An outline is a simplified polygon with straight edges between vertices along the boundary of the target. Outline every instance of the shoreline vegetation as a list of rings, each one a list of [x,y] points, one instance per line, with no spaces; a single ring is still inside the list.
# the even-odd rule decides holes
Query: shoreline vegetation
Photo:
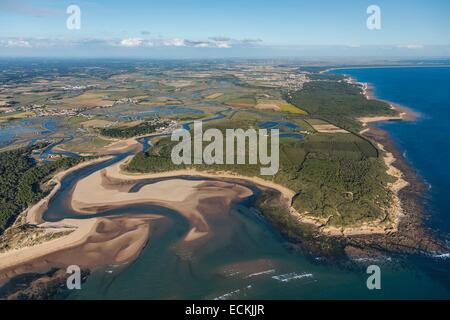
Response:
[[[399,223],[405,215],[403,202],[399,193],[410,184],[403,171],[395,165],[398,160],[390,148],[376,140],[376,145],[388,176],[392,178],[386,182],[390,202],[384,217],[362,222],[358,225],[342,226],[329,225],[330,218],[313,215],[294,206],[301,195],[283,184],[258,177],[234,172],[228,168],[212,172],[203,168],[183,168],[177,170],[171,167],[165,167],[166,163],[160,159],[161,170],[150,172],[145,168],[136,171],[136,161],[144,159],[148,156],[141,153],[115,164],[78,182],[73,194],[71,205],[80,214],[94,212],[99,207],[107,205],[128,204],[145,201],[150,194],[154,202],[176,210],[192,223],[192,228],[186,236],[184,241],[195,241],[208,235],[208,228],[203,216],[195,209],[201,199],[207,197],[204,191],[195,193],[201,188],[201,183],[191,181],[182,187],[191,190],[183,199],[177,199],[176,186],[181,180],[174,182],[159,182],[160,191],[148,190],[134,199],[126,198],[107,202],[113,198],[107,184],[117,182],[119,186],[126,182],[146,179],[177,178],[185,176],[229,180],[220,182],[224,188],[233,181],[247,181],[259,188],[266,188],[278,191],[282,196],[290,217],[303,224],[312,225],[318,229],[322,235],[334,237],[355,238],[359,241],[366,236],[389,236],[399,231]],[[94,267],[111,263],[126,263],[133,260],[146,245],[150,233],[152,220],[162,218],[157,215],[146,215],[138,218],[128,215],[112,218],[68,219],[55,223],[46,222],[41,218],[50,201],[60,188],[62,179],[69,174],[85,167],[111,159],[111,155],[83,162],[54,176],[50,183],[54,187],[44,198],[21,213],[12,227],[19,224],[32,225],[45,230],[44,232],[58,234],[57,239],[47,236],[47,240],[33,245],[29,244],[0,253],[0,283],[36,267],[44,267],[40,264],[34,265],[32,261],[51,254],[73,250],[87,244],[90,237],[99,236],[99,226],[110,225],[112,230],[120,230],[126,239],[115,240],[104,234],[100,237],[113,248],[132,244],[127,250],[108,255],[109,259],[86,261],[85,267]],[[316,110],[313,102],[311,108],[305,108],[303,103],[296,103],[295,93],[289,93],[286,101],[307,111],[311,116],[304,118],[289,117],[305,126],[322,121],[369,139],[373,138],[373,128],[370,124],[382,121],[414,120],[418,115],[406,108],[383,101],[373,96],[373,89],[370,85],[357,83],[352,79],[348,79],[351,88],[343,88],[353,94],[359,90],[365,99],[375,104],[369,106],[369,116],[362,111],[350,109],[357,114],[352,117],[332,114],[319,105]],[[237,184],[229,188],[228,200],[251,196],[251,191]],[[138,137],[116,142],[118,150],[138,148]],[[162,138],[158,138],[153,150],[163,155],[167,145],[160,144]],[[375,108],[388,104],[384,114],[378,115]],[[318,80],[326,82],[325,91],[331,83],[340,83],[335,80]],[[276,226],[291,225],[291,220],[280,223],[274,222]],[[125,221],[130,221],[126,227],[118,226]],[[15,270],[14,268],[25,264],[29,265]],[[76,189],[84,182],[83,189]],[[351,134],[341,133],[345,138]],[[304,162],[309,158],[304,154]],[[247,172],[251,174],[255,170],[251,169]],[[104,185],[102,191],[98,188]],[[376,242],[381,239],[375,237]],[[319,115],[312,119],[314,114]],[[187,202],[188,195],[191,199]]]
[[[38,155],[47,147],[47,143],[39,143],[34,145],[25,147],[21,147],[17,149],[0,153],[0,170],[1,174],[0,189],[0,235],[10,226],[12,225],[16,218],[21,212],[44,196],[48,191],[48,180],[51,180],[52,176],[60,171],[71,167],[79,163],[82,159],[74,158],[64,158],[53,162],[45,163],[40,163],[32,157]]]
[[[50,192],[38,202],[21,212],[14,223],[10,228],[32,225],[36,226],[38,230],[46,234],[59,235],[56,237],[49,237],[48,241],[41,242],[37,241],[27,242],[22,245],[18,242],[14,248],[0,252],[0,270],[8,269],[14,265],[19,265],[35,258],[63,248],[67,245],[72,245],[86,234],[86,227],[92,224],[82,220],[74,220],[66,225],[55,223],[49,223],[44,221],[42,216],[51,200],[60,189],[62,179],[69,174],[87,166],[106,161],[110,157],[104,157],[85,161],[56,174],[48,183],[53,186]],[[2,277],[0,277],[0,282],[2,281]]]

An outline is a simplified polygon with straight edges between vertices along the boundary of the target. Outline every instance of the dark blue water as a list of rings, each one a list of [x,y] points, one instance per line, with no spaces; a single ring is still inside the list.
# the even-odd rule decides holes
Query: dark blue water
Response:
[[[389,132],[396,144],[404,154],[408,162],[421,176],[430,188],[424,196],[426,210],[431,216],[428,222],[435,230],[439,230],[444,236],[450,232],[450,90],[450,68],[429,68],[384,68],[339,70],[334,73],[347,74],[361,82],[365,82],[373,85],[375,96],[409,108],[419,113],[419,118],[413,122],[389,122],[377,124],[379,127]]]
[[[293,131],[300,129],[299,125],[295,123],[286,121],[265,121],[257,123],[258,127],[264,129],[278,129],[280,132],[279,137],[282,138],[299,139],[303,139],[304,135],[301,134]]]
[[[264,121],[257,124],[260,128],[267,129],[271,129],[276,128],[281,129],[285,128],[290,129],[296,129],[300,127],[296,124],[291,122],[283,121]]]

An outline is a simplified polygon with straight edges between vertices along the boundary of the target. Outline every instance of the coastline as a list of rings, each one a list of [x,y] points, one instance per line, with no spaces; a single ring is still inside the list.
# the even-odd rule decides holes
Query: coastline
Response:
[[[374,94],[375,88],[372,84],[360,82],[356,79],[349,75],[346,75],[348,81],[352,84],[361,87],[363,96],[368,100],[377,100],[385,103],[389,105],[391,109],[395,111],[398,114],[395,116],[371,116],[358,118],[358,121],[360,121],[365,129],[367,129],[368,125],[372,123],[387,121],[414,121],[421,116],[417,112],[405,106],[382,99],[378,97]],[[360,133],[361,135],[366,131],[363,129]]]
[[[437,64],[435,65],[379,65],[357,66],[350,66],[334,67],[318,72],[321,73],[326,73],[331,72],[336,70],[361,69],[384,69],[405,68],[446,68],[450,67],[450,65],[448,64]]]
[[[384,235],[371,234],[364,238],[357,235],[351,235],[349,242],[359,247],[363,246],[378,247],[380,242],[384,242],[386,248],[397,251],[410,251],[414,252],[427,251],[432,251],[436,252],[444,250],[445,245],[434,236],[431,231],[425,228],[423,224],[424,217],[423,200],[423,193],[426,188],[422,180],[408,163],[386,131],[376,127],[376,122],[397,121],[414,121],[421,117],[419,113],[409,108],[378,97],[374,94],[374,88],[372,84],[359,82],[350,75],[346,75],[351,83],[362,86],[362,94],[368,99],[382,101],[389,104],[391,108],[397,112],[398,116],[365,117],[357,119],[362,123],[363,129],[358,133],[376,142],[379,149],[384,152],[384,159],[388,174],[398,179],[391,186],[399,210],[396,232],[390,232]],[[341,68],[339,69],[366,69],[365,68]]]
[[[371,84],[364,84],[362,94],[368,99],[376,99],[387,103],[400,115],[396,116],[362,117],[358,119],[364,127],[360,134],[376,142],[383,153],[383,159],[386,165],[388,174],[396,178],[395,182],[388,185],[394,195],[391,211],[392,223],[381,225],[383,221],[372,222],[353,227],[340,228],[327,226],[324,220],[316,219],[306,213],[299,213],[291,206],[295,192],[283,186],[261,178],[242,176],[227,172],[210,172],[191,169],[157,173],[136,174],[124,172],[120,168],[130,157],[107,168],[108,178],[126,181],[134,181],[146,179],[173,178],[184,176],[201,177],[213,179],[221,178],[246,181],[258,187],[270,188],[280,192],[291,214],[301,223],[313,225],[323,234],[327,236],[347,238],[349,245],[376,247],[384,247],[394,250],[418,250],[437,251],[443,246],[422,226],[423,214],[421,209],[420,198],[423,186],[420,180],[389,138],[388,133],[374,126],[375,123],[385,121],[414,121],[418,115],[410,109],[375,97]],[[51,181],[55,186],[47,196],[21,214],[27,223],[41,227],[56,230],[63,228],[73,230],[70,234],[31,247],[27,247],[0,253],[0,281],[16,275],[17,271],[10,271],[4,274],[3,270],[32,261],[44,256],[62,251],[68,251],[87,243],[87,239],[98,233],[99,225],[112,222],[101,218],[93,218],[85,220],[67,219],[57,223],[50,223],[43,221],[42,216],[50,201],[60,188],[62,179],[70,173],[87,166],[111,159],[111,155],[82,163],[56,175]],[[135,258],[147,243],[151,225],[148,221],[158,218],[155,214],[137,222],[140,230],[132,242],[137,243],[129,252],[116,255],[112,261],[126,263]],[[149,135],[117,141],[117,149],[111,144],[109,152],[119,152],[124,149],[137,148],[138,139]],[[205,237],[208,233],[207,228],[203,229],[194,223],[192,228],[185,237],[185,241],[194,241]],[[168,193],[157,199],[163,205],[183,213],[187,208],[183,205],[168,205],[167,197],[172,194]],[[110,205],[105,199],[100,198],[91,208]],[[71,203],[75,210],[81,212],[91,212],[78,203]],[[129,199],[120,199],[111,205],[136,203]],[[123,215],[122,221],[136,219],[129,215]],[[196,216],[202,224],[207,224],[201,216]],[[100,266],[91,261],[84,266]],[[110,247],[124,246],[120,241]],[[190,208],[192,212],[184,215],[190,219],[194,210]],[[185,196],[179,202],[187,201]]]

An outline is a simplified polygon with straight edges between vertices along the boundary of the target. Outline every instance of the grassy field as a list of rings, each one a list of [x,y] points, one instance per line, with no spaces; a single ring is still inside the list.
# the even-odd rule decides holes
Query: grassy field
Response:
[[[58,97],[58,94],[52,93],[47,93],[43,94],[39,93],[13,93],[11,101],[13,101],[19,105],[40,104],[44,104],[48,102],[50,100]]]
[[[255,107],[256,109],[267,110],[272,110],[286,112],[303,115],[307,115],[307,112],[283,100],[258,99],[257,104]]]
[[[62,97],[61,99],[53,103],[61,107],[69,109],[85,107],[89,108],[103,106],[112,106],[113,102],[104,92],[87,92],[80,95],[73,97]]]
[[[85,121],[80,123],[81,126],[87,128],[102,128],[110,125],[114,122],[108,121],[110,120],[98,119],[93,119],[91,120]]]
[[[92,153],[101,148],[106,146],[111,143],[111,141],[95,136],[86,136],[82,138],[76,138],[65,144],[61,145],[61,148],[68,151],[80,153]]]
[[[245,96],[243,97],[227,101],[226,104],[233,107],[238,108],[250,108],[255,106],[256,104],[257,103],[255,98],[251,96]]]

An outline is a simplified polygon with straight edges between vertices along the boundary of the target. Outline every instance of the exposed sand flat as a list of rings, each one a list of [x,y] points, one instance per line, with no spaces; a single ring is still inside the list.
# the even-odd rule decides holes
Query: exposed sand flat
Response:
[[[69,230],[73,230],[73,232],[66,236],[36,245],[31,247],[27,247],[16,250],[11,250],[0,254],[0,271],[10,268],[14,266],[23,264],[29,261],[48,254],[74,246],[83,242],[90,233],[95,227],[97,220],[95,219],[90,219],[88,220],[65,220],[64,223],[53,224],[45,224],[41,226],[44,227],[66,228]],[[0,272],[0,282],[4,275]]]
[[[363,117],[358,119],[361,123],[362,121],[363,126],[367,126],[370,123],[388,121],[403,120],[404,114],[405,113],[402,113],[398,116],[385,116],[367,117]]]
[[[182,202],[193,196],[198,186],[203,182],[199,181],[193,181],[176,179],[165,181],[157,182],[153,184],[143,186],[139,191],[130,193],[126,192],[121,192],[113,189],[109,189],[102,185],[102,172],[97,172],[81,180],[75,187],[72,197],[72,205],[73,209],[80,212],[84,211],[83,207],[92,207],[101,206],[107,204],[112,206],[123,203],[137,203],[145,201],[154,202]]]
[[[128,150],[130,150],[139,146],[139,144],[134,137],[129,139],[113,141],[113,142],[106,146],[98,150],[99,153],[117,153],[124,152]]]
[[[111,157],[102,157],[92,160],[83,162],[69,169],[59,173],[52,178],[49,182],[51,184],[55,184],[55,185],[50,193],[36,204],[32,206],[23,212],[22,215],[25,215],[25,222],[29,224],[36,225],[43,223],[42,216],[43,213],[47,208],[50,200],[56,193],[61,187],[61,181],[65,176],[82,168],[111,159]]]
[[[180,176],[194,176],[214,179],[215,178],[225,178],[249,181],[249,182],[269,188],[277,190],[282,193],[285,198],[290,200],[295,196],[295,192],[285,187],[268,180],[262,178],[256,177],[240,176],[230,172],[212,172],[200,171],[192,169],[180,170],[174,170],[169,172],[136,174],[122,171],[121,167],[132,159],[132,156],[125,159],[121,162],[115,164],[107,168],[107,176],[113,178],[130,181],[144,179],[166,178]]]
[[[137,192],[129,192],[130,181],[137,182],[144,179],[166,177],[161,175],[153,176],[147,175],[133,176],[129,177],[119,173],[120,162],[107,169],[94,173],[78,182],[73,192],[71,203],[73,209],[81,214],[95,212],[100,208],[142,203],[148,203],[163,206],[175,210],[187,218],[192,223],[192,228],[185,238],[186,241],[192,241],[207,235],[209,228],[204,216],[198,208],[200,203],[219,196],[228,205],[232,200],[241,199],[252,195],[252,191],[244,186],[218,181],[189,180],[176,178],[152,183],[142,186]]]
[[[75,230],[66,236],[31,247],[9,251],[0,255],[0,283],[20,274],[32,272],[44,271],[54,267],[64,268],[75,263],[82,268],[91,268],[110,265],[118,265],[126,263],[137,257],[148,241],[151,220],[161,218],[158,216],[150,215],[128,216],[124,215],[119,217],[101,218],[96,218],[84,220],[67,219],[58,223],[47,223],[45,227],[64,228]]]

